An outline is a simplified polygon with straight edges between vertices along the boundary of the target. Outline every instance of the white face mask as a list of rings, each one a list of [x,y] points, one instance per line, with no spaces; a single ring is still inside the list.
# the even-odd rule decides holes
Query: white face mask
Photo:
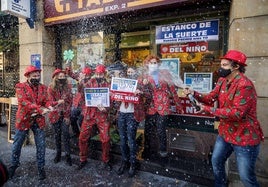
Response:
[[[149,64],[148,66],[149,70],[149,74],[150,73],[154,72],[158,70],[158,64]]]

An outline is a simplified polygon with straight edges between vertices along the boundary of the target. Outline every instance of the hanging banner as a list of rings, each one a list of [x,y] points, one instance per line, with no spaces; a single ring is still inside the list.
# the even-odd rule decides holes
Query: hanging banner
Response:
[[[207,20],[198,22],[181,23],[169,25],[156,26],[156,44],[178,43],[190,42],[201,41],[218,40],[219,38],[219,20]]]

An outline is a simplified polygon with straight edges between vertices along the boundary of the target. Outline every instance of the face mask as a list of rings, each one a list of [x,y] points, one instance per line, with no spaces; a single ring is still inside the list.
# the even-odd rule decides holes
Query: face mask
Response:
[[[61,84],[65,84],[67,80],[68,79],[58,79],[58,82]]]
[[[105,79],[102,78],[96,78],[97,83],[99,84]]]
[[[40,82],[40,79],[36,79],[32,78],[31,80],[30,78],[30,82],[33,86],[37,86]]]
[[[152,73],[157,71],[158,69],[158,64],[150,64],[148,65],[149,71],[149,73]]]
[[[226,77],[232,73],[231,69],[229,69],[219,68],[218,73],[220,77]]]
[[[130,74],[126,76],[128,77],[126,78],[133,79],[137,79],[137,75],[135,74]]]

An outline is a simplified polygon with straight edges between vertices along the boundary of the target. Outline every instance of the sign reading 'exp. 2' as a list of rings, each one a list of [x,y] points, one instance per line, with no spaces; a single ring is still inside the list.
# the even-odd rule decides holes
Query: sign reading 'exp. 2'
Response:
[[[207,20],[203,21],[197,22],[182,23],[167,25],[157,26],[156,29],[156,44],[175,43],[191,42],[202,41],[214,40],[218,40],[219,30],[219,20]]]

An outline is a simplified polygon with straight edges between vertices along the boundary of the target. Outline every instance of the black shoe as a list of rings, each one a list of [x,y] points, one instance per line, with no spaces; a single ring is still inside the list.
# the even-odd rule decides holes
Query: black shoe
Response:
[[[59,154],[58,153],[54,159],[54,163],[56,163],[60,162],[61,158],[61,155]]]
[[[82,163],[80,160],[79,166],[78,164],[77,170],[82,170],[80,169],[84,168],[87,163],[87,161],[83,161]]]
[[[117,169],[117,174],[120,175],[122,175],[129,167],[129,163],[126,161],[122,161],[118,170]]]
[[[38,172],[39,174],[39,178],[37,179],[41,180],[44,180],[46,177],[45,169],[43,168],[38,170],[40,171]]]
[[[9,179],[12,179],[14,175],[16,170],[18,167],[19,166],[11,166],[8,171],[8,172]]]
[[[136,171],[135,164],[131,164],[130,168],[128,172],[128,176],[131,178],[134,176]]]
[[[71,155],[66,155],[66,161],[67,165],[72,166],[72,160],[70,156]]]
[[[103,162],[103,169],[110,171],[112,170],[112,166],[111,166],[110,162]]]

